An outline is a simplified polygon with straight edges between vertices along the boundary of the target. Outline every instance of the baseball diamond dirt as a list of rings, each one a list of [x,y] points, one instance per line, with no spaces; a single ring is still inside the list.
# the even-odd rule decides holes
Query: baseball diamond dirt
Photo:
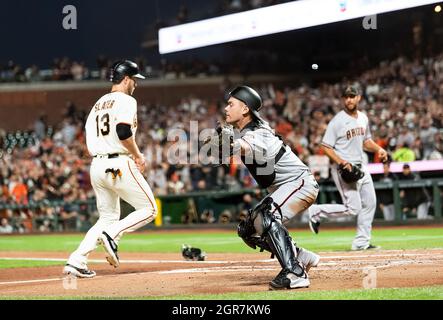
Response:
[[[68,297],[131,297],[161,297],[181,295],[212,294],[235,292],[267,292],[269,280],[279,269],[278,260],[270,259],[263,253],[239,254],[211,254],[206,261],[186,261],[178,254],[167,253],[161,254],[121,253],[121,266],[117,269],[111,268],[103,258],[102,252],[92,254],[90,268],[97,272],[97,277],[90,279],[75,279],[63,277],[61,273],[62,266],[4,269],[0,274],[0,297],[43,297],[47,296]],[[377,288],[419,287],[424,286],[443,285],[443,249],[436,249],[422,250],[388,250],[349,252],[333,252],[321,253],[322,259],[318,267],[310,269],[311,288],[298,290],[305,291]],[[4,259],[19,260],[64,261],[66,253],[50,252],[0,252],[0,258]]]

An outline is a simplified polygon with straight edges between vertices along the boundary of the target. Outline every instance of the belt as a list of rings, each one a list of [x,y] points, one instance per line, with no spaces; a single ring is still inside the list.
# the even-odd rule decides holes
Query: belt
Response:
[[[97,155],[92,156],[95,158],[106,158],[110,159],[119,157],[119,156],[124,154],[114,153],[113,154]]]

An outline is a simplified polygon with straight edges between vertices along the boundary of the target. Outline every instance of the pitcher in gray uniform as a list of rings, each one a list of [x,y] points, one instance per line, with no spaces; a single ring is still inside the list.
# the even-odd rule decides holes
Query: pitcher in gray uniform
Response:
[[[296,246],[284,225],[297,214],[307,210],[310,205],[315,202],[319,189],[318,184],[308,168],[274,132],[258,113],[262,105],[261,96],[253,89],[246,86],[240,86],[229,92],[227,105],[225,109],[226,122],[240,131],[239,136],[233,139],[231,145],[235,154],[239,154],[243,162],[260,186],[267,189],[269,193],[255,208],[250,211],[246,219],[239,224],[238,233],[247,245],[253,248],[270,251],[278,260],[282,268],[280,272],[270,283],[270,290],[291,289],[308,287],[310,283],[307,273],[310,268],[318,265],[320,258],[317,254]]]
[[[358,110],[358,104],[361,99],[361,95],[357,86],[347,86],[343,93],[344,109],[334,116],[328,125],[322,141],[322,148],[333,163],[331,169],[331,175],[343,200],[343,204],[332,204],[314,205],[309,208],[309,224],[312,231],[317,234],[319,232],[320,220],[346,216],[357,216],[357,233],[350,250],[364,250],[378,248],[370,243],[372,224],[376,208],[376,195],[372,179],[363,160],[364,149],[370,152],[377,152],[382,161],[387,161],[387,152],[372,140],[367,116]],[[340,167],[351,172],[352,166],[359,166],[364,173],[364,177],[354,183],[346,183],[341,176],[338,169]]]

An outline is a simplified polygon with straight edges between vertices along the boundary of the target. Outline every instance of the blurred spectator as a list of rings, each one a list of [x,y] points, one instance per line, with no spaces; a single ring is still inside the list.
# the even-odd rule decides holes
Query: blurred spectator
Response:
[[[20,176],[12,176],[11,180],[9,188],[10,188],[10,193],[14,200],[17,204],[24,204],[24,205],[28,204],[28,197],[27,199],[28,193],[27,187],[23,182],[23,178]]]
[[[47,130],[47,116],[44,114],[42,114],[34,123],[34,131],[38,139],[41,140],[46,136]]]
[[[428,214],[428,212],[431,202],[430,196],[427,191],[423,186],[419,188],[406,188],[400,191],[400,196],[402,203],[402,207],[403,213],[406,217],[409,214],[417,216],[417,219],[428,219],[432,218]],[[399,180],[417,180],[420,178],[418,174],[413,174],[410,168],[409,164],[404,164],[402,173],[398,176]]]
[[[185,184],[181,181],[179,176],[178,173],[175,172],[171,174],[170,179],[170,180],[167,185],[168,194],[180,194],[185,192]]]
[[[414,151],[407,145],[405,145],[399,144],[397,149],[395,151],[392,156],[393,160],[399,162],[410,162],[415,161],[416,157]]]
[[[222,224],[226,224],[231,222],[232,216],[232,215],[231,211],[226,209],[227,210],[223,210],[219,217],[219,218],[218,222]]]
[[[207,209],[205,210],[204,210],[200,216],[200,222],[205,223],[214,223],[216,220],[214,216],[214,214],[213,210]]]
[[[393,194],[391,190],[384,190],[377,194],[377,198],[379,206],[383,213],[384,219],[387,221],[393,221],[395,218],[395,212]],[[390,170],[390,164],[387,162],[383,164],[383,171],[384,169],[383,175],[379,178],[378,182],[391,183],[398,179]]]
[[[37,82],[42,80],[42,79],[41,75],[40,77],[39,68],[34,64],[25,69],[25,79],[29,82]]]
[[[429,159],[429,158],[431,154],[434,150],[435,139],[435,135],[438,133],[438,129],[432,126],[431,127],[432,121],[432,119],[426,117],[426,118],[421,119],[421,126],[420,124],[421,129],[419,135],[422,144],[423,150],[423,159]]]
[[[247,193],[243,195],[242,203],[240,203],[238,212],[246,211],[247,213],[248,211],[253,209],[258,203],[258,200],[250,194],[248,193]]]
[[[320,171],[315,171],[313,172],[314,178],[315,178],[317,182],[320,186],[325,184],[328,180],[328,179],[323,178],[321,175]]]
[[[329,178],[329,159],[326,155],[322,154],[320,154],[320,146],[317,142],[314,145],[314,154],[309,156],[308,159],[308,165],[309,167],[312,172],[318,172],[323,180]]]
[[[0,221],[0,234],[12,233],[13,231],[13,227],[11,226],[6,218],[2,218]]]

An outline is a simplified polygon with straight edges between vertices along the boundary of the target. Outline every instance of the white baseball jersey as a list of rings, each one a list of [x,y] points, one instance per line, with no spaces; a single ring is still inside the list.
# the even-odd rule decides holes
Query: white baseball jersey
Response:
[[[123,123],[131,125],[131,129],[134,136],[137,128],[137,104],[135,99],[129,95],[121,92],[112,92],[101,97],[95,104],[90,112],[85,125],[86,133],[86,144],[91,155],[103,155],[117,153],[124,154],[129,152],[122,144],[117,134],[116,129],[117,124]]]
[[[364,159],[363,150],[363,144],[366,140],[371,138],[368,117],[363,113],[357,110],[358,117],[354,118],[342,110],[334,116],[328,125],[324,136],[322,142],[323,145],[333,148],[337,155],[344,160],[354,164],[362,164]]]
[[[92,159],[90,171],[91,183],[95,193],[99,218],[95,225],[88,231],[77,249],[70,256],[67,263],[76,268],[87,269],[87,260],[89,255],[97,246],[97,241],[104,231],[117,245],[123,234],[137,230],[155,219],[158,211],[154,196],[150,187],[127,150],[121,142],[116,131],[117,124],[122,123],[130,124],[134,136],[137,128],[137,107],[135,98],[121,92],[113,92],[105,95],[99,99],[92,109],[87,119],[86,126],[86,141],[89,152],[94,156],[99,156]],[[120,198],[136,209],[120,221]],[[108,157],[108,155],[118,153],[116,157]]]

